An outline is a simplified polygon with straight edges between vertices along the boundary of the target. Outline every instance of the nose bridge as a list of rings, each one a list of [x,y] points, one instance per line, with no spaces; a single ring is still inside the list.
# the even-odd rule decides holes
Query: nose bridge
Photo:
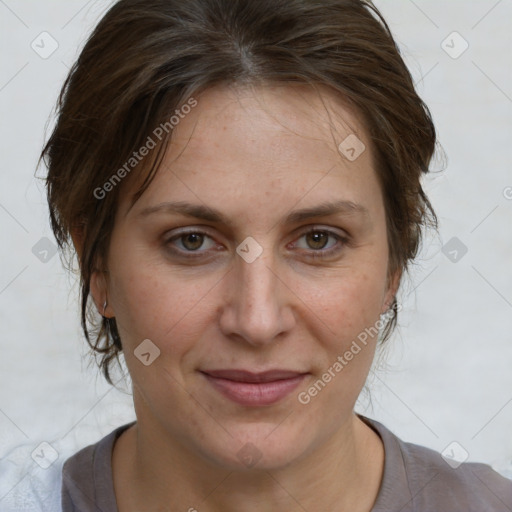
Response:
[[[242,306],[249,308],[271,306],[273,301],[276,304],[277,300],[276,294],[277,286],[275,273],[271,271],[272,265],[271,257],[260,257],[250,263],[243,261],[237,262],[238,270],[238,275],[240,279],[240,285],[238,301]]]
[[[251,344],[265,344],[273,341],[277,335],[291,327],[291,312],[285,298],[272,255],[268,253],[260,256],[252,262],[248,262],[241,257],[237,259],[232,277],[233,281],[229,307],[230,312],[228,326],[229,331],[242,337]]]

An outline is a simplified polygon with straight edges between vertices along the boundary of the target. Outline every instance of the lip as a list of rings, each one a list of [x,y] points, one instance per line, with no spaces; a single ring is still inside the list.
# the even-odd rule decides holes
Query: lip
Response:
[[[256,373],[245,370],[234,369],[232,370],[211,370],[201,372],[212,386],[224,396],[236,403],[246,406],[260,406],[271,405],[281,400],[291,393],[304,379],[308,373],[285,370],[272,370]]]

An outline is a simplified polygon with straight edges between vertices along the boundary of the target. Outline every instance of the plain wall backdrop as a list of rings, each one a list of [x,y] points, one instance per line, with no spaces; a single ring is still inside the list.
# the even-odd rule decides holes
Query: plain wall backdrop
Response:
[[[447,161],[437,158],[432,167],[436,172],[424,183],[440,221],[440,234],[429,236],[399,295],[403,308],[395,335],[388,342],[387,368],[375,372],[369,380],[371,400],[361,399],[357,410],[382,422],[402,439],[443,451],[450,445],[459,456],[466,451],[469,460],[489,463],[505,474],[512,463],[512,69],[512,0],[381,0],[376,3],[385,16],[417,84],[418,91],[431,110]],[[0,94],[1,122],[0,253],[0,458],[23,452],[18,462],[38,471],[29,455],[43,440],[53,447],[60,463],[79,448],[96,441],[116,427],[135,418],[129,393],[121,392],[107,385],[90,359],[79,325],[78,280],[63,269],[50,228],[43,180],[34,177],[38,156],[50,128],[45,128],[62,83],[87,36],[111,2],[105,1],[65,0],[0,0]],[[44,176],[44,167],[36,175]]]

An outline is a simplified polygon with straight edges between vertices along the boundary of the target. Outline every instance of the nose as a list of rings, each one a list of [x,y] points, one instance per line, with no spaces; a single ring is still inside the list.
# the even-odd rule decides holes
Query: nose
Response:
[[[225,283],[226,289],[226,299],[220,317],[220,328],[226,336],[242,340],[254,346],[262,346],[275,342],[278,337],[283,335],[292,329],[296,321],[293,310],[293,294],[284,281],[284,275],[279,275],[279,271],[271,258],[261,256],[249,264],[238,256],[234,262],[235,268],[228,274],[229,278]]]

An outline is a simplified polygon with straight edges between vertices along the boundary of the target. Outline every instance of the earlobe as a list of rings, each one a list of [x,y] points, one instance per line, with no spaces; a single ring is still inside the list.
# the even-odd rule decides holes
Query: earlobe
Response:
[[[108,289],[105,274],[106,273],[99,270],[94,270],[91,276],[90,283],[90,293],[92,296],[97,309],[100,315],[107,318],[113,317],[112,311],[109,312],[108,301]],[[75,227],[71,231],[71,236],[79,261],[81,260],[81,254],[83,249],[84,231],[84,227],[80,225]]]
[[[392,306],[395,300],[398,289],[400,284],[402,271],[398,270],[388,278],[388,287],[387,291],[385,295],[383,306],[381,314],[385,314]]]
[[[108,305],[108,300],[107,285],[105,277],[104,272],[96,270],[91,274],[90,287],[90,292],[92,296],[97,309],[101,316],[108,318],[113,316],[109,310],[111,309]]]

